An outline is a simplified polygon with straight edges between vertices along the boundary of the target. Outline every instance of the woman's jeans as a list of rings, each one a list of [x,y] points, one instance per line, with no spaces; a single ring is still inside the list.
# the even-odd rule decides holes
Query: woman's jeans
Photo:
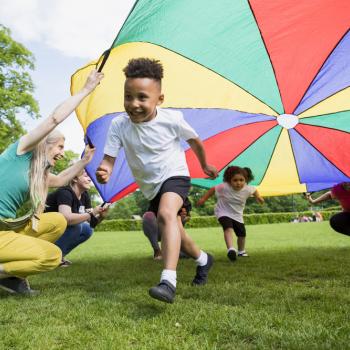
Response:
[[[84,222],[76,225],[68,226],[66,230],[63,234],[55,243],[62,251],[62,255],[65,256],[76,247],[90,238],[93,232],[93,230],[88,222]]]

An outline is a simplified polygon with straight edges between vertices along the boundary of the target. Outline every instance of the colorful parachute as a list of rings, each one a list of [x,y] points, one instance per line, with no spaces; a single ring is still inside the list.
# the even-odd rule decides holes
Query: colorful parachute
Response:
[[[222,171],[229,164],[251,167],[255,176],[254,183],[263,195],[276,195],[317,190],[330,187],[335,183],[350,180],[350,0],[344,0],[177,0],[138,0],[135,4],[111,48],[109,57],[103,69],[105,78],[99,87],[77,110],[78,117],[88,136],[97,147],[97,153],[87,170],[94,180],[94,171],[102,158],[106,134],[111,120],[123,111],[123,69],[130,58],[147,57],[159,59],[164,65],[165,77],[163,83],[165,98],[163,107],[181,110],[185,118],[196,130],[204,142],[209,162],[221,170],[221,176],[215,181],[205,179],[198,162],[186,143],[184,143],[193,183],[208,188],[222,180]],[[117,161],[109,185],[96,185],[105,201],[115,201],[137,188],[122,152]],[[72,92],[79,90],[90,70],[96,66],[94,62],[75,72],[72,78]]]

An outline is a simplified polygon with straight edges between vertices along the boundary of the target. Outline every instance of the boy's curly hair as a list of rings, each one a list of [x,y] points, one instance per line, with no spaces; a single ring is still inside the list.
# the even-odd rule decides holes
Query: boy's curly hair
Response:
[[[148,58],[137,58],[129,60],[128,64],[123,70],[125,74],[126,78],[148,78],[153,79],[160,82],[163,77],[163,67],[159,60],[152,59]]]
[[[247,167],[242,168],[237,166],[230,166],[226,168],[226,169],[223,176],[223,180],[228,183],[230,183],[233,176],[237,174],[241,174],[245,179],[247,183],[251,182],[254,178],[254,176],[251,169]]]

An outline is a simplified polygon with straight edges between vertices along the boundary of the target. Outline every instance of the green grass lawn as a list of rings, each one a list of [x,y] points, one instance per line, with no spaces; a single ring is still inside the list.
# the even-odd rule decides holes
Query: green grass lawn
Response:
[[[250,258],[241,258],[234,264],[228,262],[221,230],[217,228],[188,230],[190,234],[203,249],[213,253],[216,260],[207,286],[194,288],[190,284],[195,272],[194,262],[182,259],[178,268],[178,286],[175,304],[169,305],[151,299],[148,295],[148,289],[159,281],[162,263],[153,261],[150,246],[141,232],[96,232],[90,241],[77,248],[69,257],[75,263],[70,267],[30,278],[32,287],[42,291],[40,296],[33,298],[22,298],[10,296],[0,291],[0,349],[217,349],[350,349],[350,268],[350,238],[333,232],[327,222],[319,223],[284,224],[248,226],[247,247]]]

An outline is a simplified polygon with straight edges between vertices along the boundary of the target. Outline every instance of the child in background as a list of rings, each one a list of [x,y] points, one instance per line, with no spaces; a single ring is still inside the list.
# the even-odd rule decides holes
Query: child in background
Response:
[[[162,256],[161,249],[159,243],[161,240],[161,233],[158,227],[157,219],[153,211],[148,211],[143,214],[142,222],[143,232],[150,242],[153,249],[153,260],[162,260]],[[183,228],[185,225],[190,219],[191,204],[188,199],[184,204],[179,213],[182,222]],[[188,258],[187,254],[181,251],[180,252],[180,258]]]
[[[224,232],[224,237],[227,248],[227,255],[230,261],[236,261],[237,252],[239,257],[247,257],[248,255],[245,250],[245,245],[246,231],[243,219],[243,213],[247,199],[252,195],[255,197],[258,203],[263,204],[264,200],[259,194],[255,187],[247,184],[254,178],[250,168],[243,168],[236,166],[230,166],[224,171],[223,183],[212,188],[198,201],[197,205],[203,205],[209,198],[215,194],[217,198],[217,203],[215,209],[215,214],[223,228]],[[233,246],[233,231],[237,237],[238,253]]]
[[[330,219],[330,226],[337,232],[341,233],[345,235],[350,236],[350,182],[345,182],[335,185],[332,190],[325,193],[314,200],[311,196],[309,192],[305,194],[308,201],[312,204],[316,204],[327,200],[336,199],[338,200],[343,210],[343,211],[334,215]]]
[[[191,186],[188,168],[184,151],[180,143],[181,139],[187,141],[196,155],[205,174],[212,178],[217,177],[217,169],[207,163],[205,151],[202,143],[194,129],[185,121],[181,111],[159,108],[165,98],[161,90],[161,81],[163,77],[163,68],[159,61],[147,58],[131,59],[124,71],[126,78],[124,86],[124,105],[126,113],[117,117],[112,121],[104,150],[104,157],[96,172],[96,178],[101,183],[107,183],[110,178],[116,158],[120,149],[124,148],[126,159],[136,181],[145,197],[150,200],[149,210],[155,214],[162,236],[162,252],[164,268],[161,274],[160,283],[149,290],[150,297],[172,304],[175,297],[177,276],[176,271],[179,256],[180,248],[195,260],[197,264],[196,274],[192,282],[193,285],[204,285],[207,281],[209,271],[213,263],[213,257],[201,250],[197,246],[184,230],[179,212],[186,200]]]

